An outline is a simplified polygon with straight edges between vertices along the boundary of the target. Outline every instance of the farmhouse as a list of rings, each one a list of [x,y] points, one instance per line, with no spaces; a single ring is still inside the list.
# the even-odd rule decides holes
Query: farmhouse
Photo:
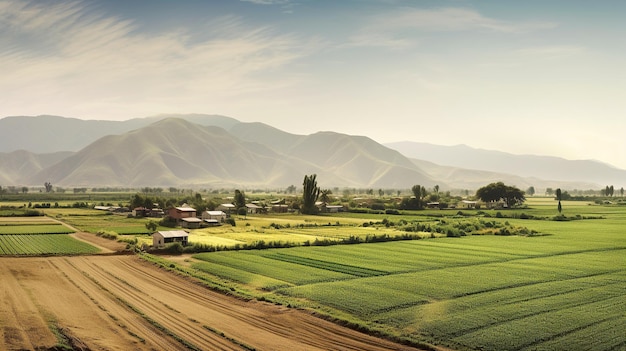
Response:
[[[224,221],[227,217],[226,213],[220,210],[215,210],[217,211],[204,211],[202,214],[202,219],[205,220],[216,220],[220,222]]]
[[[196,217],[196,210],[188,205],[186,204],[181,205],[183,206],[170,208],[168,211],[168,216],[173,219],[177,221],[179,221],[184,218],[195,217]]]
[[[158,231],[152,234],[153,240],[153,246],[158,247],[163,246],[168,243],[179,242],[183,245],[188,245],[188,235],[189,235],[186,231],[180,230],[176,230],[174,231]]]
[[[221,204],[218,206],[217,206],[216,210],[219,210],[224,212],[228,214],[234,213],[236,209],[234,204],[226,203],[225,204]]]
[[[248,214],[256,214],[262,212],[263,208],[255,204],[250,203],[245,205]]]
[[[477,204],[477,202],[476,201],[462,200],[460,206],[463,208],[476,208]]]

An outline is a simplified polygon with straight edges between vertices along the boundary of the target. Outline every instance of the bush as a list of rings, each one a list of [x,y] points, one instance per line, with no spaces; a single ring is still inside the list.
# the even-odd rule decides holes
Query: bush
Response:
[[[173,228],[177,226],[177,221],[169,217],[164,217],[158,224],[161,226],[167,227],[169,228]]]
[[[184,250],[184,249],[183,245],[179,242],[176,242],[166,245],[164,252],[171,254],[182,254]]]
[[[235,219],[231,217],[232,218],[227,218],[224,222],[228,224],[229,224],[234,227],[235,225],[236,227],[236,224]]]
[[[381,210],[379,211],[385,210],[385,208],[384,204],[380,203],[374,203],[371,205],[371,209],[374,210]]]

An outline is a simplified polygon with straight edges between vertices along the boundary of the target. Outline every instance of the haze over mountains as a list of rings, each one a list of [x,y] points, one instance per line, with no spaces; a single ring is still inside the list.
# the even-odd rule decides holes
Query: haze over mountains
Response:
[[[299,187],[305,174],[317,174],[320,187],[395,188],[408,188],[416,184],[431,187],[437,184],[443,189],[474,189],[494,181],[502,181],[525,189],[532,184],[535,188],[558,187],[569,189],[598,189],[608,184],[620,187],[626,177],[626,171],[595,161],[573,161],[544,156],[515,155],[460,146],[451,147],[409,142],[382,145],[367,137],[324,132],[307,135],[291,134],[262,123],[244,123],[229,117],[210,115],[165,115],[124,121],[98,121],[49,116],[27,117],[7,117],[0,120],[0,185],[40,186],[49,181],[55,186],[74,187],[116,186],[123,187],[164,186],[242,187],[283,188],[293,184]]]

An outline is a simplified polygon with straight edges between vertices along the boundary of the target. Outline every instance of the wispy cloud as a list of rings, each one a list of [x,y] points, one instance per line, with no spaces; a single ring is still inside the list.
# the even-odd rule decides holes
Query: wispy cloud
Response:
[[[479,31],[509,33],[520,33],[556,27],[556,23],[540,22],[517,22],[502,20],[485,16],[475,10],[463,8],[444,8],[430,9],[408,8],[397,8],[392,11],[386,12],[375,16],[352,37],[352,45],[359,46],[380,46],[401,48],[409,46],[413,40],[409,39],[415,37],[416,33],[425,32],[458,32]]]
[[[154,104],[156,109],[167,102],[171,103],[174,96],[187,95],[180,101],[204,101],[210,104],[211,100],[242,94],[273,89],[272,83],[255,79],[255,75],[264,74],[289,64],[307,53],[307,43],[290,35],[276,34],[270,27],[248,28],[238,17],[223,17],[212,21],[204,30],[206,39],[197,42],[185,28],[157,34],[142,33],[132,21],[100,15],[81,2],[73,1],[60,3],[13,1],[0,1],[0,45],[4,48],[0,53],[0,90],[4,92],[0,98],[3,107],[22,106],[24,111],[33,105],[48,104],[52,113],[57,104],[75,104],[76,113],[81,113],[81,106],[116,106],[121,109],[139,105]],[[281,87],[286,83],[282,82],[275,87]]]
[[[373,26],[383,29],[386,28],[390,30],[404,28],[410,28],[427,31],[453,31],[484,30],[498,32],[522,32],[555,27],[557,24],[551,23],[527,22],[516,22],[497,19],[488,17],[483,15],[476,10],[461,8],[420,9],[412,8],[403,8],[377,18],[373,21]]]

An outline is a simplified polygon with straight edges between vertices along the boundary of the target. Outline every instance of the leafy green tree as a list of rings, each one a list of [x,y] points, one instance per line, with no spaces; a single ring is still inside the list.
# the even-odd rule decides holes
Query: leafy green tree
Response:
[[[241,208],[245,208],[246,202],[245,200],[245,196],[244,192],[237,189],[235,190],[234,203],[234,204],[237,209]]]
[[[487,203],[491,203],[503,200],[509,209],[524,202],[525,200],[524,192],[515,187],[506,185],[502,182],[498,182],[496,183],[492,183],[477,190],[476,195],[478,198]]]
[[[286,192],[290,194],[294,193],[296,191],[296,187],[293,185],[289,185],[291,186],[287,187]]]
[[[158,223],[152,220],[151,220],[146,223],[145,224],[146,229],[150,231],[151,232],[155,232],[158,226]]]
[[[563,212],[562,211],[561,198],[562,200],[562,192],[560,188],[557,188],[556,191],[556,199],[558,200],[558,204],[557,208],[559,213]]]
[[[320,194],[320,189],[317,185],[316,174],[309,175],[305,175],[303,182],[303,201],[301,209],[301,212],[305,214],[313,214],[317,213],[317,208],[315,204]]]
[[[545,190],[547,196],[552,196],[554,194],[554,190],[551,188],[546,188],[546,192]]]
[[[531,196],[534,196],[535,192],[535,190],[534,186],[530,186],[527,190],[526,193]]]
[[[423,208],[423,199],[426,197],[427,193],[426,188],[420,185],[414,185],[411,189],[412,192],[415,198],[415,203],[412,207],[418,208],[419,209]]]

